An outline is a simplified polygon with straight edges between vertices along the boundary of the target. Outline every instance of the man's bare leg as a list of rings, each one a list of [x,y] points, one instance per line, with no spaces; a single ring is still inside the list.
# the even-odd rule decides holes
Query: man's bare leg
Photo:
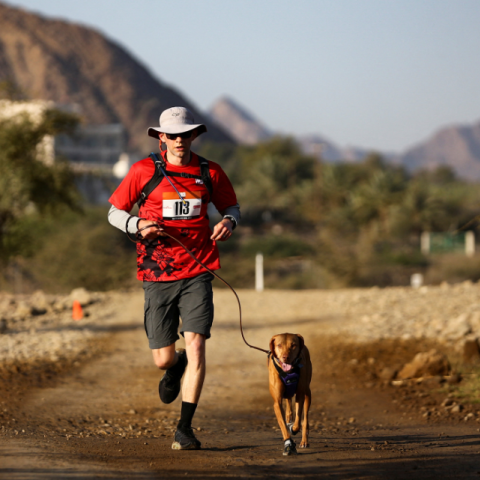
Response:
[[[175,350],[175,343],[168,346],[158,349],[152,349],[152,352],[155,365],[161,370],[165,370],[173,366],[177,363],[178,359],[178,355]]]
[[[197,404],[199,400],[203,385],[206,371],[206,344],[205,335],[191,332],[184,332],[188,362],[188,363],[183,383],[182,394],[182,401]]]
[[[199,449],[202,445],[195,436],[191,426],[203,386],[206,371],[205,352],[205,336],[200,334],[189,332],[184,332],[188,363],[183,383],[181,415],[175,435],[174,443],[172,445],[172,449]]]

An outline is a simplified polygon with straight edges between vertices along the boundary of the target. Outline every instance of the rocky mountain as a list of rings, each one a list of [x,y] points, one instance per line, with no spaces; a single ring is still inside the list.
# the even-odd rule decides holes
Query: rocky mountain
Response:
[[[333,142],[318,134],[309,134],[311,135],[298,136],[297,139],[304,153],[315,156],[329,162],[339,162],[343,161],[352,162],[360,161],[372,151],[355,147],[340,147]]]
[[[267,139],[276,134],[235,101],[224,97],[214,104],[208,115],[204,115],[187,99],[173,88],[167,86],[157,79],[122,47],[95,30],[62,20],[51,19],[0,3],[0,80],[12,80],[32,99],[52,100],[61,104],[77,104],[87,124],[122,123],[126,130],[129,150],[151,151],[153,140],[146,136],[146,127],[158,124],[158,116],[163,109],[180,104],[190,108],[199,122],[207,122],[209,129],[208,140],[220,142],[253,144]],[[411,171],[445,165],[451,166],[462,178],[480,179],[480,122],[473,125],[445,127],[423,142],[394,157],[395,161],[404,165]],[[304,152],[319,156],[328,161],[359,161],[369,152],[364,149],[340,147],[322,135],[316,134],[297,137]]]
[[[239,144],[250,145],[254,145],[259,142],[264,141],[271,137],[274,134],[267,128],[249,112],[229,97],[222,97],[214,103],[208,113],[212,120],[228,132]]]
[[[85,120],[88,124],[122,123],[126,129],[129,148],[145,152],[151,150],[153,140],[145,134],[148,126],[158,125],[158,118],[161,111],[174,105],[183,105],[192,110],[198,122],[206,122],[207,118],[177,91],[163,84],[121,46],[92,29],[62,20],[51,19],[0,3],[0,80],[14,81],[30,98],[51,100],[63,104],[78,104]],[[216,125],[208,125],[208,140],[220,142],[234,142],[230,135]]]
[[[402,154],[397,157],[396,161],[404,165],[411,171],[419,169],[432,169],[439,166],[444,165],[452,167],[458,176],[467,179],[480,179],[480,122],[470,126],[451,126],[441,129],[430,138],[423,142],[407,150]]]
[[[421,169],[432,169],[444,165],[450,166],[460,178],[476,180],[480,179],[480,122],[473,125],[451,126],[441,129],[430,138],[399,154],[388,152],[378,152],[387,160],[404,165],[411,172]],[[223,97],[214,104],[209,113],[212,119],[231,134],[239,143],[252,145],[269,138],[275,133],[259,121],[243,107],[231,99]],[[360,161],[374,150],[355,147],[341,147],[320,134],[309,134],[295,137],[304,152],[330,162],[338,162],[342,161],[353,162]]]
[[[214,121],[225,130],[240,144],[249,145],[254,145],[270,138],[276,134],[258,120],[253,114],[234,100],[224,96],[215,102],[208,113],[210,117]],[[353,147],[341,148],[331,141],[320,135],[316,134],[297,136],[296,138],[304,153],[332,162],[343,161],[358,161],[364,158],[370,151]]]

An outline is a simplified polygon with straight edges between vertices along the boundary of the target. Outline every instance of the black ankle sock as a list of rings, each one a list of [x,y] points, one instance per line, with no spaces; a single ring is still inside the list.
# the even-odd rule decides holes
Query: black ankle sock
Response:
[[[177,427],[180,431],[184,428],[190,428],[192,421],[194,415],[197,407],[197,404],[186,402],[182,402],[181,413],[181,417],[178,423]]]

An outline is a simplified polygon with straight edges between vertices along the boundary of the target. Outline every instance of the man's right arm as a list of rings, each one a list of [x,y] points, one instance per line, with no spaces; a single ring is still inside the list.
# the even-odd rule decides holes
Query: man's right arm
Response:
[[[128,226],[128,233],[135,234],[138,229],[138,224],[141,219],[139,217],[130,215],[127,211],[121,210],[112,205],[108,213],[108,220],[111,225],[119,229],[124,232],[126,232]]]
[[[151,221],[143,219],[139,217],[130,215],[127,211],[121,210],[112,205],[108,214],[108,220],[110,224],[124,232],[127,232],[127,227],[129,234],[135,235],[137,231],[149,225],[153,225],[152,227],[144,230],[140,233],[143,238],[149,239],[153,239],[159,236],[162,236],[163,229]]]

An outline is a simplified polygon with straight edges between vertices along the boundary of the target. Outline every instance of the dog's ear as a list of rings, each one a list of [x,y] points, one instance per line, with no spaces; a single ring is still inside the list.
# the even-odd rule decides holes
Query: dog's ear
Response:
[[[298,334],[296,334],[297,337],[299,341],[299,350],[300,352],[303,348],[305,343],[304,340],[303,336],[302,336]]]
[[[273,357],[274,355],[275,357],[275,336],[273,336],[270,341],[269,347],[270,345],[270,351]]]

